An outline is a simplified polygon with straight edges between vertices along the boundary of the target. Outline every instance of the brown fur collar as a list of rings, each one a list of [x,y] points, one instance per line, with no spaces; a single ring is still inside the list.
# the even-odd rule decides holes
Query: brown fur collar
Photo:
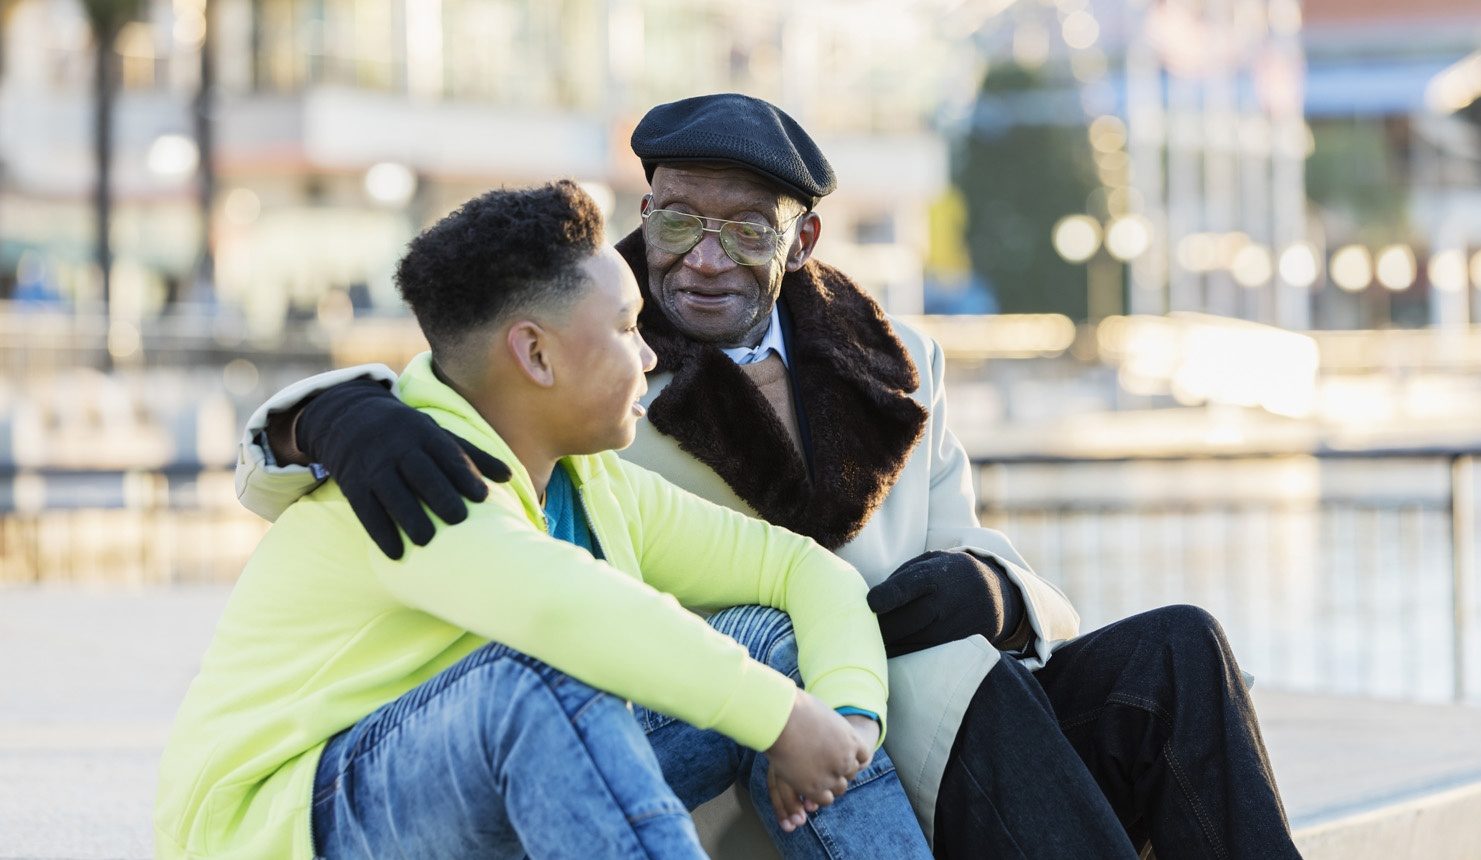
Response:
[[[811,537],[832,550],[855,538],[896,481],[926,425],[927,411],[908,395],[919,387],[918,371],[878,305],[843,272],[813,260],[783,278],[780,298],[792,317],[792,337],[787,346],[791,374],[811,442],[813,477],[765,397],[724,353],[712,345],[690,341],[674,328],[650,294],[642,234],[636,231],[616,245],[635,273],[646,303],[639,319],[643,334],[658,356],[657,372],[671,372],[674,378],[650,405],[647,417],[657,430],[675,439],[681,448],[711,468],[766,520]]]

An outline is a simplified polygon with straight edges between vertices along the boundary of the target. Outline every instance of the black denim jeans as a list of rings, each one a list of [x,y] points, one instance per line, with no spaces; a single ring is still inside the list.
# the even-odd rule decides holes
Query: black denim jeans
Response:
[[[1060,648],[1044,668],[1032,673],[1007,655],[991,671],[973,698],[949,759],[937,803],[934,854],[943,860],[972,857],[1079,858],[1132,858],[1149,839],[1158,858],[1298,858],[1250,699],[1219,622],[1196,606],[1171,606],[1140,614],[1092,632]]]

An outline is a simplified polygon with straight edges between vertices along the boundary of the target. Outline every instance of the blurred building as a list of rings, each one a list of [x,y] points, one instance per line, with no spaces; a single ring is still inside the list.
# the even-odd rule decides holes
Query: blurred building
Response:
[[[1465,0],[1417,0],[1397,5],[1361,0],[1307,0],[1304,42],[1308,59],[1306,113],[1315,145],[1307,172],[1314,219],[1330,254],[1344,252],[1345,271],[1331,269],[1330,279],[1337,287],[1317,299],[1318,322],[1325,328],[1364,328],[1385,324],[1457,326],[1481,320],[1476,293],[1481,284],[1481,101],[1481,5]]]
[[[114,315],[148,317],[170,300],[217,300],[240,309],[258,332],[344,304],[363,311],[397,307],[389,273],[405,241],[422,225],[489,186],[569,176],[585,182],[608,210],[615,236],[633,228],[645,180],[626,143],[633,124],[654,104],[701,93],[737,90],[774,100],[816,133],[840,176],[840,191],[823,204],[828,227],[821,256],[844,259],[895,309],[919,311],[928,208],[946,186],[946,146],[934,127],[941,92],[957,63],[935,28],[945,2],[724,3],[671,0],[203,0],[148,0],[145,14],[120,34],[124,82],[117,113]],[[91,258],[91,35],[77,0],[21,0],[6,4],[0,117],[0,292],[86,308],[99,300]],[[203,229],[195,201],[202,163],[193,112],[200,103],[212,121],[214,291],[198,273]],[[215,83],[200,100],[203,48]]]
[[[1039,138],[1058,142],[1060,171],[1084,174],[1080,188],[1061,188],[1056,211],[1035,213],[1021,242],[1034,244],[1036,254],[1085,267],[1073,274],[1045,259],[1042,278],[1085,282],[1089,303],[1062,303],[1066,313],[1096,319],[1118,313],[1157,314],[1173,311],[1197,311],[1306,328],[1306,282],[1281,276],[1280,256],[1292,247],[1304,252],[1307,238],[1303,168],[1309,144],[1302,118],[1301,10],[1297,0],[1231,0],[1208,3],[1104,0],[1056,0],[1052,3],[1018,3],[983,24],[977,38],[989,66],[983,90],[963,125],[968,140],[1003,138],[1016,129],[1044,129]],[[1033,211],[1031,201],[1002,201],[1018,217]],[[1045,186],[1059,178],[1046,167]]]
[[[1083,156],[1066,148],[1059,159],[1067,173],[1085,160],[1088,181],[1075,198],[1028,225],[1030,241],[1070,263],[1089,294],[1088,319],[1119,313],[1206,312],[1298,329],[1463,324],[1477,318],[1470,296],[1481,287],[1481,239],[1475,214],[1481,166],[1481,5],[1463,0],[1389,4],[1340,0],[1056,0],[1050,3],[1005,3],[976,33],[987,64],[986,84],[961,126],[967,141],[1002,138],[1018,129],[1058,129],[1079,135]],[[995,70],[1016,70],[1032,85],[994,86]],[[1020,220],[1033,205],[1032,199],[996,203]],[[993,234],[994,254],[1012,245],[1010,229]],[[1059,177],[1044,176],[1046,193]]]

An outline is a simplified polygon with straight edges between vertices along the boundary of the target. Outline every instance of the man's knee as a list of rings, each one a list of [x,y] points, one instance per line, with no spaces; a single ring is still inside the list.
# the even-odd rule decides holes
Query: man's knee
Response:
[[[729,636],[747,648],[753,658],[796,680],[800,677],[797,662],[797,649],[795,636],[790,618],[785,612],[767,607],[748,605],[728,608],[710,617],[709,622],[714,629]]]
[[[1201,607],[1185,604],[1178,604],[1159,608],[1146,613],[1155,617],[1158,624],[1169,638],[1179,642],[1192,643],[1213,641],[1221,643],[1225,641],[1225,634],[1219,621],[1210,613]]]
[[[1196,661],[1196,665],[1203,665],[1212,673],[1225,668],[1233,668],[1237,663],[1220,622],[1210,613],[1199,607],[1191,605],[1174,605],[1152,610],[1139,616],[1152,628],[1162,645],[1182,661]]]

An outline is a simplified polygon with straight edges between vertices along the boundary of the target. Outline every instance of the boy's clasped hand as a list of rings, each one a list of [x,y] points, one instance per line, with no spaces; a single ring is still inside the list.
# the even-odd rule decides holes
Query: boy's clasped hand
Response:
[[[772,806],[783,830],[789,833],[806,822],[808,814],[833,803],[836,798],[843,795],[854,776],[870,762],[878,736],[878,723],[866,717],[842,716],[805,690],[798,689],[788,721],[777,740],[766,752],[770,764],[767,781]]]

